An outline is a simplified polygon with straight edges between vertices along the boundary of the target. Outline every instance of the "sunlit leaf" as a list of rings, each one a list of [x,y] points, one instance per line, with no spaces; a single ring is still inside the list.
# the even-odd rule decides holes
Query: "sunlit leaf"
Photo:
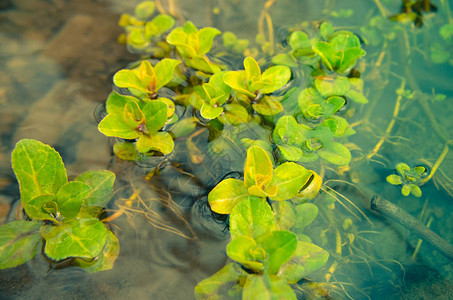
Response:
[[[281,266],[285,263],[290,260],[291,257],[296,249],[297,245],[297,239],[294,233],[288,231],[273,231],[261,236],[257,238],[257,243],[262,246],[266,253],[266,266],[268,274],[277,274]]]
[[[65,168],[62,160],[60,156],[53,148],[38,141],[30,139],[21,139],[16,145],[11,156],[13,170],[19,183],[21,202],[26,212],[28,213],[28,205],[29,201],[38,196],[46,194],[56,194],[59,188],[68,181]]]
[[[286,162],[277,167],[274,171],[274,176],[271,185],[276,185],[278,188],[278,194],[270,199],[274,200],[281,201],[290,199],[296,196],[301,189],[306,183],[309,179],[311,175],[311,172],[300,165],[292,162]]]
[[[252,196],[250,196],[241,200],[231,211],[230,220],[230,231],[232,238],[244,235],[255,239],[268,232],[275,226],[275,220],[270,206],[266,203],[264,199]]]
[[[78,214],[81,209],[87,195],[91,192],[91,188],[86,184],[82,182],[78,181],[73,181],[65,184],[60,188],[55,196],[55,202],[57,203],[60,214],[67,220],[75,218]]]
[[[87,261],[80,258],[76,258],[76,265],[83,268],[90,273],[113,269],[114,263],[118,256],[120,247],[119,242],[116,236],[111,231],[107,231],[107,236],[105,244],[101,252],[97,258],[92,261]]]
[[[82,182],[86,184],[91,187],[91,191],[86,198],[85,202],[85,206],[98,206],[103,207],[107,205],[111,198],[113,193],[113,187],[116,177],[114,173],[110,171],[106,170],[100,170],[98,171],[88,171],[78,176],[75,180]]]
[[[240,202],[248,197],[248,193],[244,185],[243,181],[232,178],[227,179],[222,181],[210,192],[208,196],[208,200],[212,210],[220,214],[229,214],[236,204]]]
[[[46,240],[44,253],[50,258],[58,261],[70,257],[79,257],[91,259],[99,255],[104,247],[107,237],[107,230],[102,222],[95,218],[89,218],[85,219],[74,219],[70,221],[61,223],[59,226],[46,225],[41,227],[40,232],[44,239]]]

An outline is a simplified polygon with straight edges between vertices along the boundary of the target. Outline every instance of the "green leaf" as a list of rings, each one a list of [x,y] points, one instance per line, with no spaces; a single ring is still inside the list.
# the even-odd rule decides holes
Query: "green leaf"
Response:
[[[386,177],[386,181],[393,185],[401,185],[403,183],[402,180],[401,176],[395,174],[391,174],[393,175],[390,175]]]
[[[293,116],[286,115],[280,118],[277,123],[274,129],[273,134],[273,138],[274,142],[278,145],[296,145],[300,147],[305,139],[305,138],[300,129],[301,127]]]
[[[296,230],[301,231],[307,226],[313,222],[316,217],[318,213],[318,207],[315,205],[311,203],[303,203],[297,205],[296,208],[298,218],[294,226],[295,231]]]
[[[225,105],[224,106],[224,115],[221,115],[219,118],[220,121],[225,124],[230,124],[234,126],[236,126],[242,124],[247,123],[249,118],[249,115],[247,111],[242,105],[238,104],[227,104]]]
[[[315,80],[315,84],[316,88],[323,97],[340,96],[345,95],[350,88],[350,84],[348,78],[343,76],[339,76],[335,78],[325,77],[317,77]]]
[[[31,218],[37,220],[55,220],[55,218],[58,208],[54,201],[55,195],[51,194],[44,194],[31,199],[28,203],[27,208],[28,210],[27,215]],[[53,204],[47,204],[51,202]]]
[[[257,103],[252,104],[253,109],[257,112],[262,115],[271,116],[276,115],[281,112],[283,111],[283,107],[281,103],[276,99],[273,97],[269,97],[265,96]]]
[[[288,262],[295,251],[297,246],[297,238],[295,234],[289,231],[273,231],[265,235],[261,236],[257,239],[257,243],[263,247],[267,254],[266,261],[266,266],[268,274],[277,274],[280,268],[284,263]]]
[[[195,130],[198,119],[195,117],[190,117],[181,120],[174,124],[169,130],[175,139],[176,138],[192,133]]]
[[[262,148],[267,152],[270,157],[272,152],[272,147],[269,141],[259,140],[254,140],[246,138],[242,138],[244,139],[241,139],[241,143],[245,146],[245,149],[247,149],[253,146],[258,146]]]
[[[433,43],[430,47],[431,54],[430,56],[433,63],[438,64],[442,64],[448,61],[451,55],[451,53],[440,44],[438,43]]]
[[[153,1],[145,1],[138,4],[135,9],[135,15],[138,19],[143,20],[145,20],[151,17],[151,16],[154,12],[155,8],[155,5]]]
[[[422,196],[422,192],[420,188],[418,188],[420,187],[414,184],[409,184],[410,189],[410,193],[411,192],[413,196],[417,197],[421,197]]]
[[[133,88],[139,91],[143,92],[147,92],[147,88],[142,82],[138,76],[137,72],[133,70],[124,69],[119,71],[114,75],[113,79],[114,83],[117,87],[124,88]]]
[[[311,46],[310,43],[309,38],[305,32],[299,31],[295,31],[290,35],[288,43],[293,50],[294,50],[307,48]]]
[[[410,168],[407,164],[403,163],[398,163],[395,168],[395,169],[398,173],[399,174],[404,177],[407,172],[410,172]]]
[[[226,250],[227,254],[231,259],[240,263],[249,269],[253,270],[254,272],[258,272],[264,269],[263,262],[266,256],[264,249],[258,246],[256,242],[253,238],[246,236],[239,236],[232,239],[228,244]]]
[[[359,58],[366,55],[366,53],[363,49],[356,47],[354,48],[350,48],[344,51],[344,55],[339,67],[337,70],[338,73],[342,73],[347,71],[355,65],[358,58]]]
[[[288,53],[281,53],[272,57],[272,63],[275,65],[281,65],[293,68],[298,66],[297,60],[294,57],[294,56]]]
[[[266,82],[270,82],[263,87],[259,89],[262,94],[268,94],[273,92],[283,87],[289,80],[291,76],[291,71],[288,67],[284,66],[273,66],[262,73],[261,77],[261,81]]]
[[[236,263],[229,263],[220,270],[210,277],[205,279],[198,283],[195,289],[195,297],[197,300],[206,299],[221,299],[222,295],[226,295],[228,294],[231,298],[231,291],[232,287],[238,287],[237,283],[240,276],[245,278],[246,274]]]
[[[174,148],[174,142],[172,136],[167,132],[156,132],[149,135],[144,134],[140,136],[140,137],[137,141],[136,146],[138,151],[142,153],[146,153],[152,150],[158,151],[165,155],[166,155],[172,152]]]
[[[85,201],[85,206],[96,206],[105,207],[110,200],[112,196],[113,192],[113,187],[116,177],[114,173],[110,171],[106,170],[101,170],[97,171],[88,171],[78,176],[75,180],[82,182],[88,185],[91,189],[91,190]]]
[[[410,185],[406,184],[405,183],[402,187],[401,192],[403,196],[408,196],[410,194],[411,190],[411,189]]]
[[[329,257],[329,253],[323,249],[311,243],[299,241],[297,244],[297,248],[291,260],[280,269],[281,275],[288,283],[295,283],[307,276],[312,272],[321,268],[325,265]]]
[[[314,52],[320,57],[321,57],[322,61],[326,66],[329,69],[333,71],[335,66],[333,62],[335,54],[335,50],[332,45],[326,42],[319,42],[312,46]]]
[[[73,181],[67,183],[60,188],[55,196],[55,201],[58,206],[58,210],[63,217],[67,220],[75,218],[78,215],[87,196],[91,192],[91,188],[86,184],[79,181]]]
[[[244,182],[233,178],[229,178],[222,181],[213,189],[211,191],[208,196],[208,200],[211,208],[214,212],[221,214],[229,214],[236,205],[240,202],[248,197],[248,193],[244,185]]]
[[[245,71],[229,71],[225,73],[223,78],[224,82],[234,90],[238,92],[246,95],[251,98],[255,98],[256,95],[250,91],[249,91],[247,83],[247,79]]]
[[[118,142],[114,144],[113,149],[114,154],[120,158],[121,159],[131,161],[135,161],[137,158],[137,151],[134,143],[126,142]]]
[[[206,119],[214,119],[218,117],[224,111],[223,107],[215,107],[206,102],[204,102],[201,108],[200,112],[202,117]]]
[[[320,27],[320,32],[322,36],[325,40],[329,40],[330,36],[332,36],[334,33],[334,29],[330,22],[323,22]]]
[[[22,264],[31,259],[35,256],[37,250],[37,246],[41,238],[38,232],[41,224],[29,221],[17,220],[0,226],[0,269],[11,268]]]
[[[60,156],[53,148],[38,141],[30,139],[21,139],[16,145],[12,153],[12,166],[19,184],[21,198],[21,202],[27,214],[29,213],[28,202],[38,196],[46,194],[56,194],[59,188],[68,181],[65,168],[62,160]]]
[[[134,102],[138,104],[138,99],[132,96],[127,96],[118,94],[116,91],[112,91],[109,96],[106,102],[106,110],[108,114],[112,114],[123,115],[124,113],[124,109],[127,103],[132,102]]]
[[[439,33],[443,39],[447,42],[450,42],[453,36],[453,24],[443,24],[439,30]]]
[[[161,35],[165,32],[169,30],[173,27],[175,22],[174,18],[168,15],[161,14],[157,16],[152,20],[152,24],[156,26],[157,32],[156,30],[155,35]]]
[[[336,165],[343,166],[348,165],[351,160],[351,154],[349,150],[343,145],[339,143],[335,142],[329,142],[331,143],[324,144],[323,147],[318,150],[317,153],[321,158],[331,163]]]
[[[214,38],[221,33],[218,29],[210,27],[204,27],[198,31],[198,38],[199,42],[197,52],[198,55],[203,55],[210,51],[213,41]]]
[[[95,260],[91,261],[86,261],[80,258],[76,258],[76,265],[83,268],[90,273],[113,269],[114,263],[118,256],[120,247],[119,242],[116,236],[111,231],[107,231],[107,235],[106,242],[99,256]]]
[[[340,50],[345,51],[348,49],[355,47],[360,47],[360,41],[357,36],[350,32],[344,32],[334,36],[331,41],[330,41],[335,50]]]
[[[278,277],[274,277],[272,278],[266,275],[261,276],[252,274],[248,276],[244,285],[244,288],[242,296],[242,300],[253,300],[257,299],[264,300],[278,300],[282,299],[289,300],[296,300],[297,298],[294,292],[289,285]]]
[[[168,107],[163,101],[159,100],[152,100],[145,105],[142,109],[145,119],[146,128],[149,133],[155,132],[159,130],[164,126],[167,119],[167,113]]]
[[[231,211],[230,220],[230,231],[232,238],[244,235],[254,238],[257,238],[273,229],[276,223],[270,206],[266,203],[264,199],[253,196],[242,199]]]
[[[179,60],[165,58],[160,61],[154,66],[154,70],[156,78],[156,84],[154,88],[154,92],[157,92],[160,88],[164,86],[169,82],[170,82],[173,76],[174,71],[177,65],[181,63]]]
[[[281,155],[285,160],[292,161],[299,161],[303,154],[303,152],[300,148],[300,147],[288,145],[277,145],[278,148]]]
[[[273,168],[271,160],[264,149],[257,146],[253,146],[255,147],[250,147],[247,151],[247,156],[244,167],[244,179],[245,187],[248,188],[254,185],[258,185],[260,187],[266,185],[271,182],[273,173]]]
[[[278,194],[270,199],[274,200],[281,201],[290,199],[296,196],[302,188],[308,181],[311,176],[311,172],[300,165],[292,162],[286,162],[277,167],[274,171],[274,176],[271,185],[276,185],[278,188]]]
[[[109,114],[103,119],[101,121],[98,126],[98,130],[105,135],[111,137],[117,137],[125,139],[137,139],[140,135],[136,128],[139,125],[132,126],[126,122],[124,115],[114,114]]]
[[[100,255],[107,238],[107,230],[104,224],[96,218],[88,218],[84,219],[74,219],[67,222],[63,222],[59,226],[45,225],[41,227],[40,232],[43,237],[46,241],[45,246],[45,254],[53,260],[61,260],[70,257],[80,257],[90,259]]]
[[[252,57],[246,57],[243,62],[245,70],[246,76],[248,82],[252,82],[257,81],[261,79],[261,70],[258,64],[254,58]]]

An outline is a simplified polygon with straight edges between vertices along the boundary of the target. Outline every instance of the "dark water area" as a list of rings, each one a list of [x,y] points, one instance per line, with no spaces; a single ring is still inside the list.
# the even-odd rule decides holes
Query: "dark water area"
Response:
[[[120,240],[120,254],[112,270],[90,274],[76,267],[60,268],[50,266],[39,253],[31,262],[11,269],[0,270],[0,299],[193,299],[195,285],[223,267],[228,260],[225,250],[229,237],[226,220],[213,218],[207,203],[207,194],[229,171],[242,172],[245,152],[240,149],[218,158],[209,156],[208,133],[195,137],[204,158],[202,163],[195,163],[186,149],[186,139],[176,143],[174,160],[182,163],[168,163],[161,173],[150,180],[143,179],[152,168],[147,161],[140,166],[114,158],[112,152],[113,142],[97,130],[97,119],[111,90],[114,73],[141,58],[116,41],[123,30],[117,25],[120,13],[132,12],[138,1],[102,0],[0,0],[0,226],[16,214],[19,191],[11,166],[11,152],[16,142],[24,138],[32,138],[53,146],[62,156],[70,178],[89,170],[109,169],[117,174],[117,189],[109,210],[119,210],[133,193],[139,194],[139,203],[113,222],[112,229]],[[376,42],[364,33],[372,18],[383,13],[387,16],[399,13],[402,1],[304,0],[276,0],[270,11],[277,43],[286,39],[288,30],[295,26],[315,28],[319,20],[328,20],[338,29],[349,30],[360,36],[367,54],[358,64],[369,104],[350,103],[348,121],[357,132],[346,141],[354,159],[345,170],[323,169],[325,186],[314,202],[323,208],[308,233],[315,243],[330,252],[329,263],[306,281],[326,281],[326,274],[330,274],[326,287],[331,299],[453,299],[453,264],[433,247],[420,239],[408,229],[373,212],[369,207],[370,198],[376,193],[403,208],[449,242],[453,244],[453,155],[450,149],[433,178],[422,187],[422,198],[401,196],[401,188],[387,183],[385,178],[393,173],[396,163],[404,162],[412,166],[422,164],[432,168],[453,139],[453,52],[451,43],[445,47],[451,58],[440,64],[431,60],[432,44],[442,42],[438,33],[440,25],[452,22],[453,1],[432,1],[438,8],[437,12],[423,13],[425,19],[422,28],[405,24],[395,38],[383,43]],[[197,27],[212,26],[222,31],[232,31],[240,38],[255,40],[261,12],[266,1],[250,0],[180,0],[175,2],[181,18],[192,21]],[[390,133],[385,132],[392,120],[398,95],[395,91],[403,87],[415,96],[402,99],[400,109]],[[257,139],[269,133],[269,128],[254,128]],[[305,167],[321,172],[320,164],[312,163]],[[383,145],[373,154],[375,148],[383,136]],[[352,227],[345,229],[345,220],[351,220]],[[340,252],[336,235],[341,230]],[[435,94],[445,95],[445,99],[435,100]],[[300,282],[299,288],[304,291],[306,282]],[[161,1],[165,8],[168,1]]]

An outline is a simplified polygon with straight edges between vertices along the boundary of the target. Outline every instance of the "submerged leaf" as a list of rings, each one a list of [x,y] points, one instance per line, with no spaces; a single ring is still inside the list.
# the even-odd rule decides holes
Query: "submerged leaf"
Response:
[[[319,269],[325,265],[329,256],[329,253],[323,249],[311,243],[299,241],[297,244],[297,248],[294,255],[288,263],[283,266],[280,273],[282,277],[286,279],[287,282],[291,283],[295,283],[308,275],[312,272]]]
[[[41,239],[39,232],[40,224],[30,221],[16,220],[1,226],[0,227],[0,269],[11,268],[20,265],[33,258],[36,253],[38,244]]]

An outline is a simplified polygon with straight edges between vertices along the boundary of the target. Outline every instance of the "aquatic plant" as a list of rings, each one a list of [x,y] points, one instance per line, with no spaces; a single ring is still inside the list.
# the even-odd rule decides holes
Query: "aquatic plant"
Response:
[[[109,171],[88,171],[76,177],[74,181],[68,181],[66,171],[62,160],[59,154],[49,146],[35,140],[23,139],[17,143],[12,153],[12,166],[20,186],[20,200],[28,220],[15,220],[0,227],[0,269],[9,268],[22,264],[34,257],[41,246],[43,247],[42,254],[55,262],[73,258],[74,264],[93,272],[111,269],[119,251],[119,243],[116,237],[99,218],[100,214],[111,198],[115,175]]]
[[[386,177],[387,182],[393,185],[401,185],[402,187],[401,191],[402,195],[407,196],[410,194],[414,195],[416,197],[421,197],[422,193],[419,186],[424,183],[424,178],[428,176],[426,168],[423,166],[415,166],[414,168],[410,168],[406,163],[400,163],[396,165],[395,170],[397,174],[393,174]]]

